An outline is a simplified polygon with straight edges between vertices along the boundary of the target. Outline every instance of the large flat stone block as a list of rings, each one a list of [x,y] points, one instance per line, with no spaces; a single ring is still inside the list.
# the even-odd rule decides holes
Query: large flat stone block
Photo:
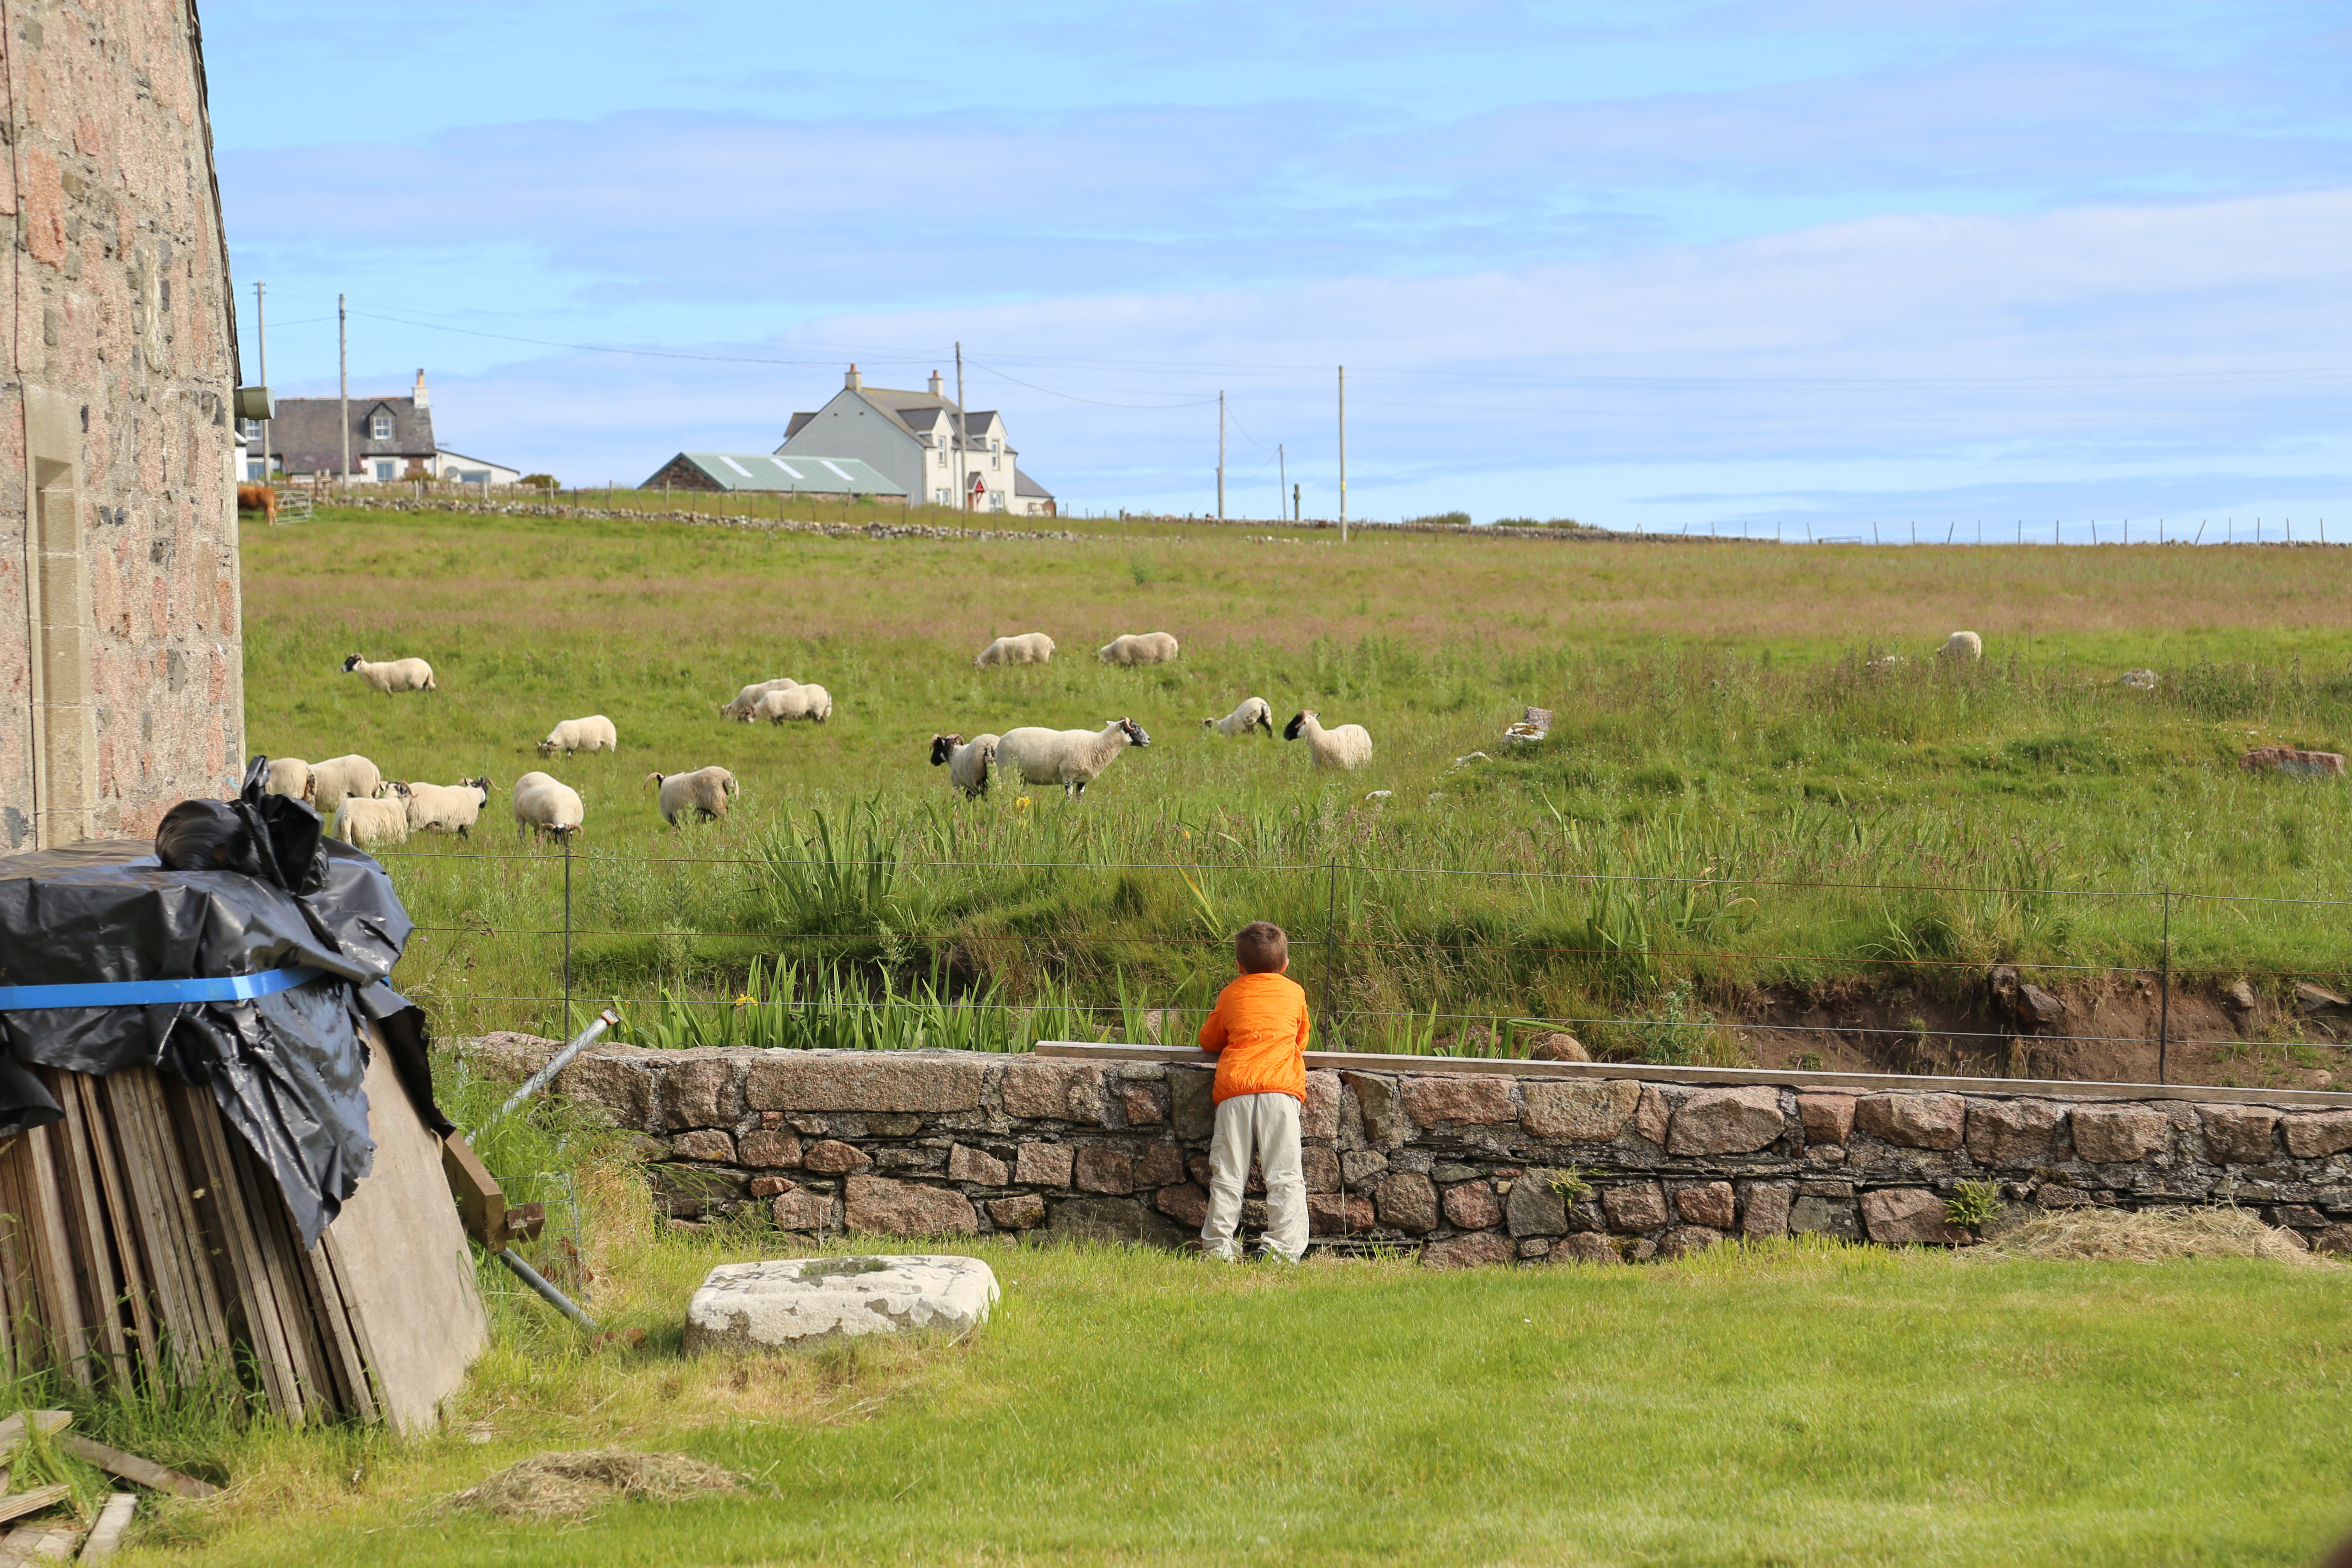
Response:
[[[1754,1152],[1768,1147],[1780,1137],[1787,1122],[1779,1106],[1778,1091],[1767,1085],[1729,1089],[1703,1089],[1691,1093],[1673,1113],[1667,1144],[1669,1152],[1685,1155],[1719,1155]]]
[[[911,1052],[785,1052],[750,1063],[744,1086],[747,1101],[753,1110],[894,1112],[949,1112],[978,1109],[987,1064],[975,1058]]]
[[[722,1265],[711,1270],[688,1303],[685,1337],[687,1352],[810,1349],[835,1340],[928,1330],[961,1334],[982,1323],[1001,1293],[990,1267],[977,1258],[938,1254],[807,1258]]]
[[[1632,1118],[1640,1100],[1641,1084],[1629,1079],[1610,1080],[1529,1081],[1521,1088],[1525,1105],[1522,1124],[1531,1135],[1542,1140],[1604,1142],[1615,1139]]]

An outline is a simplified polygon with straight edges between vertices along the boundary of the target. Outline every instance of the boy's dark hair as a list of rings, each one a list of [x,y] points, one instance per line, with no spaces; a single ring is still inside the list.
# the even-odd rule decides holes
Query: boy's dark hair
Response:
[[[1240,968],[1247,973],[1280,972],[1286,964],[1288,949],[1286,933],[1278,926],[1260,920],[1248,924],[1238,932],[1234,940],[1236,956]]]

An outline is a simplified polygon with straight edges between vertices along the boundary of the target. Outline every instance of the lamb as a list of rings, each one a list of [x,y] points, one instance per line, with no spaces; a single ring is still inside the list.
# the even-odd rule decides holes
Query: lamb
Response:
[[[723,767],[713,765],[690,773],[668,774],[650,773],[646,782],[657,787],[659,807],[667,822],[675,827],[681,815],[691,811],[698,820],[709,821],[727,816],[729,797],[738,794],[739,786],[733,774]]]
[[[530,832],[567,838],[580,832],[585,814],[578,793],[541,772],[530,772],[516,782],[511,797],[511,812],[519,826],[519,837]]]
[[[322,816],[331,820],[337,807],[345,797],[375,797],[383,785],[382,776],[377,765],[362,755],[349,754],[310,765],[312,803]]]
[[[469,837],[471,827],[476,825],[493,785],[488,777],[460,780],[457,785],[446,786],[420,783],[396,783],[390,785],[406,800],[407,829],[412,833],[429,831],[453,832],[462,838]]]
[[[751,721],[752,709],[760,698],[773,690],[787,689],[801,684],[792,678],[776,678],[743,687],[730,702],[721,706],[719,710],[722,715],[744,722]]]
[[[1176,660],[1180,651],[1179,639],[1165,632],[1120,635],[1097,651],[1098,660],[1121,667],[1154,665]]]
[[[346,673],[357,672],[369,686],[388,695],[409,690],[434,691],[437,686],[431,666],[422,658],[411,658],[381,662],[370,662],[356,653],[348,657],[341,668]]]
[[[776,724],[801,719],[822,724],[832,716],[833,703],[829,694],[823,687],[811,683],[769,692],[759,699],[751,714],[751,719],[766,719]]]
[[[1044,664],[1050,662],[1055,647],[1054,639],[1040,631],[1027,634],[997,637],[974,658],[975,668],[998,665]]]
[[[1285,740],[1307,739],[1318,768],[1352,770],[1367,764],[1372,756],[1372,743],[1369,733],[1361,725],[1349,723],[1328,730],[1320,724],[1317,710],[1302,710],[1285,727]]]
[[[537,746],[538,754],[548,757],[560,748],[569,756],[579,751],[617,752],[616,731],[612,720],[602,715],[589,717],[562,721]]]
[[[313,776],[310,765],[299,759],[279,756],[269,760],[265,794],[310,800],[313,795]]]
[[[998,765],[1017,774],[1025,783],[1037,785],[1060,784],[1067,798],[1082,798],[1087,787],[1128,745],[1149,746],[1150,737],[1131,718],[1122,718],[1109,721],[1100,732],[1084,730],[1052,731],[1038,727],[1022,727],[1006,732],[999,739],[996,752]]]
[[[1269,738],[1273,733],[1270,705],[1262,698],[1253,696],[1245,699],[1233,712],[1222,719],[1202,719],[1202,725],[1229,738],[1240,737],[1261,728]]]
[[[1937,651],[1938,658],[1974,661],[1981,659],[1983,649],[1981,637],[1973,631],[1963,630],[1953,632]]]
[[[1001,737],[992,733],[981,735],[966,743],[961,735],[933,735],[930,760],[933,766],[948,765],[950,783],[971,798],[986,795]]]
[[[398,799],[377,799],[354,795],[343,798],[336,808],[331,829],[333,836],[358,847],[403,843],[408,836],[407,803]]]

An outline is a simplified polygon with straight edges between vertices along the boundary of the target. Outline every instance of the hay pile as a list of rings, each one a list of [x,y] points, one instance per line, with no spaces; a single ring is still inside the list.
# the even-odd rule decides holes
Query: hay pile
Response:
[[[541,1453],[516,1464],[447,1499],[448,1508],[480,1511],[509,1518],[544,1521],[581,1516],[614,1500],[677,1501],[708,1494],[740,1489],[741,1479],[732,1472],[678,1454],[643,1454],[616,1449]]]
[[[1969,1252],[1968,1256],[1989,1260],[2011,1259],[2108,1260],[2149,1263],[2182,1258],[2254,1258],[2303,1266],[2335,1267],[2329,1260],[2318,1258],[2293,1232],[2267,1226],[2256,1215],[2238,1208],[2218,1207],[2151,1209],[2143,1211],[2081,1209],[2052,1213],[2016,1226]]]

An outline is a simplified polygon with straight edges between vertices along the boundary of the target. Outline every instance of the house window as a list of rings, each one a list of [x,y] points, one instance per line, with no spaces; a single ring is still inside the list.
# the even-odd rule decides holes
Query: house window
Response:
[[[265,462],[260,459],[251,459],[247,462],[247,479],[254,481],[262,481],[267,479],[267,470]]]
[[[396,465],[394,460],[378,460],[373,465],[374,480],[379,483],[390,483],[394,480]]]
[[[990,493],[990,510],[1001,512],[1007,510],[1007,499],[1003,491],[994,491]]]
[[[936,489],[934,495],[934,504],[944,507],[953,505],[953,490],[948,487],[940,487]]]
[[[937,465],[942,468],[946,467],[948,460],[948,453],[946,448],[943,445],[937,452]]]
[[[243,433],[248,441],[259,441],[261,435],[261,421],[247,419],[240,422]]]
[[[387,413],[379,412],[372,416],[370,426],[370,438],[383,440],[391,439],[394,433],[394,421],[392,416]]]
[[[1001,468],[1002,443],[1000,439],[991,443],[991,463],[992,468]]]

